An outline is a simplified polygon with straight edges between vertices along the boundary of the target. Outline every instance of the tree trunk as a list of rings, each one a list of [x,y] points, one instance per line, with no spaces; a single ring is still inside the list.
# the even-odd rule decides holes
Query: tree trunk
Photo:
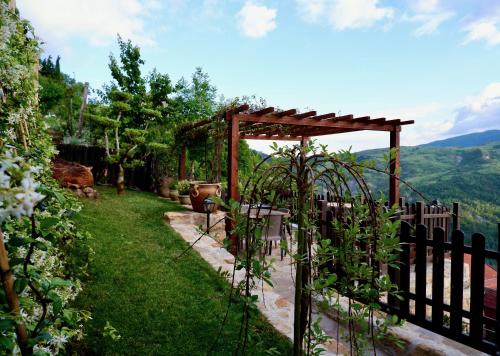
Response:
[[[306,194],[300,186],[298,192],[298,206],[297,204],[298,218],[297,245],[296,276],[295,281],[294,318],[294,328],[293,351],[294,356],[303,356],[303,337],[304,335],[303,330],[305,330],[303,323],[303,319],[302,314],[307,312],[303,310],[304,302],[303,304],[304,294],[304,284],[307,282],[304,279],[304,257],[307,252],[306,247],[306,238],[304,229],[305,227],[305,206]]]
[[[109,140],[108,136],[107,129],[104,130],[105,140],[105,149],[106,155],[109,159],[110,155],[109,144]]]
[[[71,136],[75,135],[74,134],[73,121],[73,112],[72,107],[73,103],[73,99],[71,96],[69,104],[68,117],[68,128]]]
[[[86,106],[88,93],[88,89],[89,83],[85,81],[82,98],[82,103],[80,109],[79,115],[78,134],[78,138],[81,138],[83,127],[83,114]]]
[[[118,168],[117,187],[117,194],[119,195],[123,195],[125,191],[125,178],[124,169],[122,163],[118,163]]]
[[[115,144],[116,154],[119,155],[120,155],[120,149],[119,134],[119,130],[117,126],[115,129]],[[120,111],[117,118],[117,121],[120,121],[122,113]]]
[[[12,315],[17,318],[20,317],[20,309],[18,296],[15,292],[13,275],[9,265],[7,250],[5,248],[3,234],[0,229],[0,272],[2,284],[5,291],[5,295]],[[21,321],[16,321],[16,327],[17,341],[21,351],[22,355],[28,355],[32,353],[32,351],[28,345],[28,335],[24,323]]]

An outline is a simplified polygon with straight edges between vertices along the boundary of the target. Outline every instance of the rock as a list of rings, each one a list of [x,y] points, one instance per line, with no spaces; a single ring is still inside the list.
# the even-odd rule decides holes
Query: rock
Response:
[[[92,167],[85,166],[78,163],[73,162],[69,162],[61,159],[56,159],[52,165],[53,177],[60,182],[62,186],[69,187],[78,187],[76,188],[92,187],[94,184],[94,180],[92,172]]]
[[[97,191],[89,187],[87,187],[83,189],[83,191],[85,194],[87,198],[93,199],[97,199],[98,195]]]
[[[413,356],[443,356],[446,355],[442,352],[425,344],[418,344],[410,355]]]
[[[74,193],[77,197],[81,198],[86,196],[84,192],[80,189],[76,189],[75,188]]]

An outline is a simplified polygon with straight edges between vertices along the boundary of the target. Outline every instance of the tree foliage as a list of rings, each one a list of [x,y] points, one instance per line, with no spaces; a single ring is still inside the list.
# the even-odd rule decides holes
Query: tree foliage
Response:
[[[77,127],[78,114],[82,101],[82,96],[84,85],[83,83],[78,82],[65,73],[61,72],[60,65],[61,58],[58,56],[54,62],[51,56],[40,60],[39,82],[40,88],[39,96],[40,98],[40,111],[46,118],[52,129],[59,132],[65,136],[71,137],[75,135]]]

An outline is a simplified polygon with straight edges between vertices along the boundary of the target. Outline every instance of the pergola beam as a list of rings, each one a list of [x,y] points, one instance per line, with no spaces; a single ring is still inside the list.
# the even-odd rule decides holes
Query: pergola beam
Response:
[[[313,117],[312,119],[319,120],[329,119],[337,117],[335,113],[327,113],[329,114],[325,114]]]
[[[282,117],[280,118],[273,115],[258,116],[250,114],[237,114],[233,117],[237,117],[239,121],[246,122],[293,125],[299,126],[322,127],[332,128],[349,129],[374,130],[375,131],[389,131],[394,130],[394,125],[388,125],[366,122],[353,122],[353,120],[323,120],[319,121],[309,118],[299,119],[289,116]]]
[[[228,110],[232,112],[232,114],[236,114],[241,112],[249,110],[249,105],[247,104],[242,104],[244,105],[239,105],[241,106]]]
[[[280,135],[257,135],[243,134],[245,135],[240,135],[240,139],[245,139],[266,140],[287,141],[299,141],[303,140],[303,136]]]
[[[275,111],[274,107],[268,107],[251,113],[251,114],[256,115],[263,115],[267,114],[272,113]]]
[[[311,111],[303,113],[299,114],[297,114],[290,116],[296,119],[302,119],[310,117],[313,117],[317,115],[317,112],[315,111]]]
[[[297,111],[296,109],[291,109],[289,110],[278,112],[273,113],[273,115],[277,117],[281,117],[294,115],[298,112]]]
[[[294,109],[276,112],[274,107],[268,107],[249,113],[249,106],[245,104],[217,114],[216,119],[224,118],[228,126],[227,132],[228,138],[228,189],[227,200],[239,200],[238,183],[238,147],[240,139],[272,140],[277,141],[300,141],[302,145],[306,144],[310,137],[366,130],[375,131],[390,131],[390,146],[395,152],[390,161],[389,196],[389,203],[393,205],[399,203],[400,136],[401,126],[413,124],[413,120],[402,121],[398,120],[387,120],[383,118],[372,119],[368,116],[354,118],[353,115],[344,115],[338,116],[334,113],[319,115],[314,111],[299,113]],[[226,219],[226,231],[232,244],[231,252],[236,253],[238,243],[236,234],[231,233],[234,229],[234,220]],[[180,129],[181,133],[210,124],[212,120],[202,120],[195,123],[187,124]],[[179,176],[185,175],[185,162],[186,156],[185,147],[181,147]]]

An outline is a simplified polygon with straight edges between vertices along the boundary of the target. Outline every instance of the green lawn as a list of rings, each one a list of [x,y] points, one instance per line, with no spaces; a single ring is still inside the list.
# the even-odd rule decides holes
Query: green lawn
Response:
[[[185,241],[161,220],[165,211],[181,210],[179,205],[159,198],[151,193],[127,191],[125,196],[117,197],[114,188],[99,188],[99,200],[85,200],[85,207],[76,219],[78,225],[92,233],[93,237],[91,242],[95,255],[90,269],[91,277],[85,282],[84,289],[75,304],[92,312],[92,319],[85,327],[86,337],[74,349],[78,354],[135,355],[206,355],[216,337],[227,306],[228,284],[193,250],[178,261],[172,259],[188,246]],[[264,354],[270,348],[275,347],[280,354],[290,354],[291,344],[276,332],[266,321],[260,319],[253,322],[249,355]],[[239,305],[232,309],[220,341],[213,354],[232,354],[238,338],[240,319]],[[103,330],[108,320],[121,336],[116,342],[103,335]]]

